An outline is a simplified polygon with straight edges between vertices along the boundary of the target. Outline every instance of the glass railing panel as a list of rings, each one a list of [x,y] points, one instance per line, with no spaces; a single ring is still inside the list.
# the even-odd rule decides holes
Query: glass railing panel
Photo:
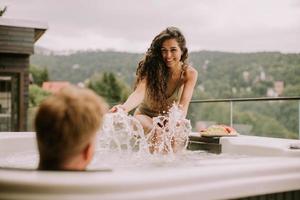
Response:
[[[296,139],[298,138],[299,120],[298,108],[299,104],[297,100],[290,100],[286,101],[257,101],[235,102],[233,104],[233,127],[240,133],[244,135],[251,135],[269,137],[283,138]]]
[[[188,113],[187,118],[191,120],[192,128],[193,126],[193,131],[199,131],[203,128],[205,128],[211,125],[218,124],[225,124],[230,125],[230,104],[227,102],[212,102],[210,103],[191,103],[189,108],[189,112]]]

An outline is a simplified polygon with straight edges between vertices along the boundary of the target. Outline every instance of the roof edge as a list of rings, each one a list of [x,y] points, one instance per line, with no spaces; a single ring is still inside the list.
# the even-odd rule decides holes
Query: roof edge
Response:
[[[39,21],[27,20],[19,19],[15,19],[0,17],[0,25],[4,26],[19,27],[29,28],[40,29],[44,30],[48,29],[48,24],[44,22]]]

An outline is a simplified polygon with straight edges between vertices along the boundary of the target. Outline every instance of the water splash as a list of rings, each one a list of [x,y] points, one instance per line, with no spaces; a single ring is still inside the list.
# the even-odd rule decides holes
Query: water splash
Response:
[[[181,151],[187,147],[188,143],[188,137],[190,133],[192,128],[189,120],[184,118],[183,111],[179,109],[178,105],[174,103],[166,116],[160,116],[153,118],[153,128],[147,136],[147,140],[149,144],[149,148],[151,153],[167,154],[171,153],[172,154]]]
[[[142,125],[140,123],[136,118],[128,114],[121,109],[119,109],[114,113],[109,113],[105,115],[101,136],[100,146],[104,147],[105,150],[115,150],[119,151],[136,152],[149,154],[149,152],[155,154],[169,154],[173,155],[173,153],[181,151],[186,148],[188,141],[188,136],[191,131],[191,125],[189,120],[185,119],[182,110],[181,111],[175,103],[173,105],[166,116],[160,116],[153,118],[153,129],[145,136]]]
[[[139,121],[134,117],[129,115],[121,109],[118,109],[118,111],[114,113],[109,113],[104,116],[103,126],[101,131],[100,144],[101,147],[107,150],[113,150],[115,149],[119,151],[123,151],[134,152],[132,151],[145,152],[145,153],[149,152],[148,145],[144,133],[143,128]]]

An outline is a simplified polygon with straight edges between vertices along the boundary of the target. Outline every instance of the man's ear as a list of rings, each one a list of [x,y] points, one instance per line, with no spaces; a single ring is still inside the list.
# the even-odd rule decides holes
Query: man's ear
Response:
[[[89,162],[92,158],[94,153],[94,146],[92,142],[89,142],[84,149],[82,153],[83,154],[83,158],[84,160]]]

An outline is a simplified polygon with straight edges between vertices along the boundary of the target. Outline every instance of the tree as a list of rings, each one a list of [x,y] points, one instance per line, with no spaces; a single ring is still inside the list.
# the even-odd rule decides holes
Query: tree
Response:
[[[43,100],[51,94],[51,93],[48,92],[43,90],[43,89],[38,86],[34,84],[29,86],[29,107],[35,107],[39,105]]]
[[[35,84],[33,84],[29,86],[29,106],[27,114],[27,127],[28,131],[34,131],[33,125],[33,121],[36,114],[37,109],[40,103],[52,93],[45,91],[37,85]]]
[[[283,96],[300,96],[300,83],[294,85],[290,85],[292,84],[286,86],[283,92]]]
[[[88,84],[88,88],[89,88],[95,91],[96,93],[105,98],[108,103],[112,105],[126,100],[129,95],[129,91],[128,87],[125,82],[116,79],[116,76],[111,72],[105,72],[102,74],[97,74],[93,76]]]
[[[31,73],[33,79],[33,83],[37,84],[38,86],[42,86],[43,82],[48,81],[49,79],[48,70],[46,68],[42,68],[34,66],[30,66],[29,72]]]
[[[0,17],[2,17],[7,10],[7,6],[6,6],[2,9],[0,9]]]

